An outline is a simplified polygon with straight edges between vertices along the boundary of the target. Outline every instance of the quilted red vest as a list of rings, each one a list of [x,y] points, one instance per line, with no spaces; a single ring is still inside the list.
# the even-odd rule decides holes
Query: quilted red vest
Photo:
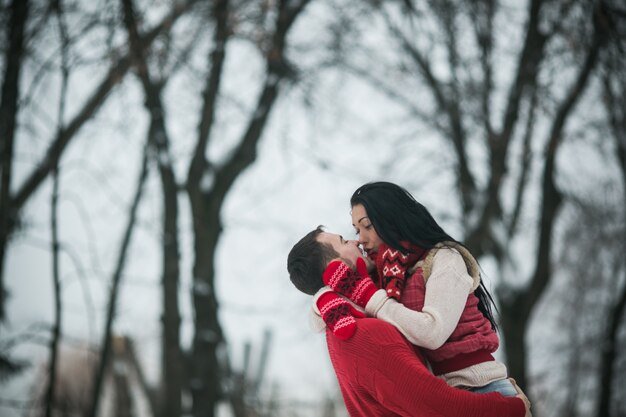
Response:
[[[429,361],[436,376],[462,369],[472,365],[494,359],[491,354],[499,347],[499,339],[491,324],[478,308],[478,299],[474,293],[470,293],[458,324],[448,340],[436,350],[421,349]],[[430,276],[424,277],[424,270],[430,271],[432,266],[425,263],[432,262],[434,254],[428,253],[413,273],[406,281],[400,302],[412,310],[421,311],[424,305],[426,282]],[[472,256],[462,252],[462,257]],[[435,248],[430,251],[439,250]]]

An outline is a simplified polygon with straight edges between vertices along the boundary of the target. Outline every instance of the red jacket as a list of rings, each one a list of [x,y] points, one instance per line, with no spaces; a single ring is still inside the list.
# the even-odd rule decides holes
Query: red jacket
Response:
[[[392,325],[376,319],[365,318],[357,320],[357,331],[351,338],[345,341],[340,340],[327,330],[327,341],[330,358],[337,376],[346,407],[351,417],[405,416],[412,417],[524,417],[525,407],[521,399],[514,397],[505,397],[498,393],[476,394],[451,387],[428,371],[423,357],[413,347]]]

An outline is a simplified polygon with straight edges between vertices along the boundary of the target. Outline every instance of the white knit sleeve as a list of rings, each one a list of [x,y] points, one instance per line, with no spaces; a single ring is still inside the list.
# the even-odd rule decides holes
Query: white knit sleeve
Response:
[[[413,344],[430,349],[437,349],[448,339],[456,327],[465,306],[473,281],[469,275],[462,256],[452,249],[440,249],[433,259],[432,272],[426,283],[425,298],[424,306],[421,312],[412,310],[388,297],[382,304],[379,299],[376,303],[380,306],[376,312],[367,304],[366,311],[393,325]]]

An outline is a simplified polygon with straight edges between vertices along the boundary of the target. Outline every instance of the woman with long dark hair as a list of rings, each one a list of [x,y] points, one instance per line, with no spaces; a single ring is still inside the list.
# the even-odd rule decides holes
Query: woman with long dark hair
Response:
[[[380,289],[365,301],[358,300],[368,314],[393,324],[415,345],[422,347],[434,373],[451,385],[479,392],[497,391],[510,396],[517,394],[508,378],[505,365],[495,360],[492,354],[500,344],[492,311],[493,300],[481,280],[478,263],[466,248],[443,230],[424,206],[402,187],[388,182],[372,182],[359,187],[351,197],[352,222],[362,248],[376,265],[374,281]],[[331,288],[352,298],[358,291],[344,291],[350,287],[342,275],[327,272],[325,281]]]

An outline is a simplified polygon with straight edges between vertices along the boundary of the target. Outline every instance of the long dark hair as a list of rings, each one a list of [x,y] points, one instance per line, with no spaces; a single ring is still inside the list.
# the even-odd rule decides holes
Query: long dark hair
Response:
[[[446,233],[429,212],[426,207],[421,204],[404,188],[395,184],[387,182],[372,182],[359,187],[353,194],[350,200],[351,207],[362,204],[379,237],[388,245],[406,254],[406,248],[401,245],[401,241],[406,241],[426,249],[434,248],[438,243],[453,242],[464,247],[464,245]],[[479,300],[478,307],[481,312],[490,322],[493,329],[497,331],[497,325],[492,312],[492,306],[495,310],[495,302],[481,280],[474,293]]]

